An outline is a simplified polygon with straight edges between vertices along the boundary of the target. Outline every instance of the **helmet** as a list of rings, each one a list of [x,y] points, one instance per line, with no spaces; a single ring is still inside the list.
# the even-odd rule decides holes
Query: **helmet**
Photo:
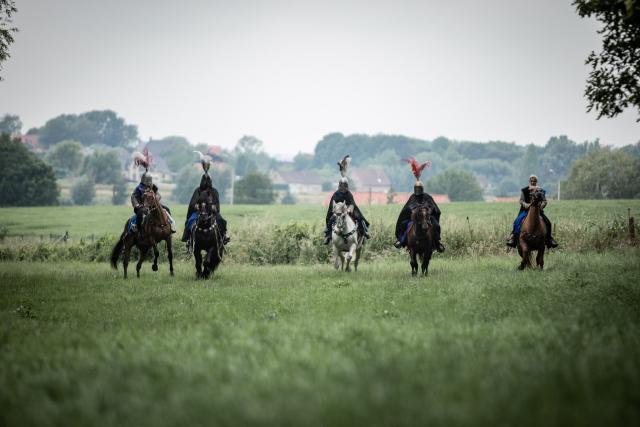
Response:
[[[342,177],[339,181],[338,186],[338,190],[342,192],[347,192],[349,189],[348,179],[346,177]]]
[[[212,182],[211,178],[208,174],[204,173],[202,177],[200,183],[200,189],[203,190],[207,188],[212,188]]]
[[[421,181],[419,181],[419,180],[415,182],[414,187],[414,194],[418,196],[424,194],[424,187]]]
[[[151,175],[146,173],[144,173],[141,177],[141,183],[146,186],[150,186],[153,184]]]

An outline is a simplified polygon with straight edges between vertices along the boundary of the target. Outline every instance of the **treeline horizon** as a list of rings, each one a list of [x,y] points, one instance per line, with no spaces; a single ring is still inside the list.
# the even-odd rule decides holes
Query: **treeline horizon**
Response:
[[[398,135],[357,133],[347,135],[336,131],[326,135],[316,143],[313,154],[300,152],[290,161],[279,160],[265,151],[263,143],[256,136],[242,136],[233,149],[223,148],[221,156],[225,164],[232,166],[237,178],[256,173],[266,175],[273,171],[315,170],[323,181],[323,188],[327,191],[334,187],[337,179],[337,161],[348,153],[352,158],[352,167],[382,168],[391,181],[391,189],[396,192],[411,191],[414,178],[405,159],[413,157],[420,161],[430,160],[433,165],[422,174],[430,191],[453,193],[452,200],[467,200],[480,199],[484,196],[516,196],[531,174],[535,174],[551,196],[557,193],[558,183],[568,179],[574,162],[594,152],[603,150],[640,160],[640,142],[616,148],[601,144],[598,139],[578,143],[565,135],[551,136],[544,146],[532,144],[524,145],[503,141],[482,142],[450,139],[444,136],[429,140]],[[141,143],[157,143],[162,149],[151,154],[163,157],[180,188],[189,188],[197,178],[189,166],[196,160],[193,149],[206,150],[207,144],[195,144],[180,135],[142,141],[138,134],[137,125],[129,124],[112,109],[75,114],[63,114],[50,119],[42,126],[29,129],[26,135],[38,135],[38,145],[49,153],[64,142],[74,141],[85,147],[98,147],[100,151],[123,150],[130,152]],[[0,133],[21,134],[22,124],[18,116],[6,114],[0,121]],[[600,194],[593,197],[587,192],[572,194],[570,184],[565,195],[569,197],[607,198],[610,185],[605,185],[604,192],[598,184]],[[224,198],[231,179],[223,173],[218,173],[221,194]],[[65,171],[58,168],[56,172],[57,178],[64,177]],[[54,157],[45,153],[42,157],[46,160]],[[456,185],[447,183],[453,179],[458,181]],[[636,197],[634,191],[626,197]]]

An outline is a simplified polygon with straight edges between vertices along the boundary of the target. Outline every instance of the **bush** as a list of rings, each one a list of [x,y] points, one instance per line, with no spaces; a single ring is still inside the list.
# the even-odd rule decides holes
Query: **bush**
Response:
[[[90,177],[85,177],[76,181],[71,188],[71,194],[74,204],[79,205],[89,205],[92,201],[95,196],[95,185],[93,179]]]

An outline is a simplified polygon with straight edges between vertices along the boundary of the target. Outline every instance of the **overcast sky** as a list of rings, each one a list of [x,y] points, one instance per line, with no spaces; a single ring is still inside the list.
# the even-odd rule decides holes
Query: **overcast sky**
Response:
[[[268,153],[291,156],[300,151],[309,152],[326,133],[389,133],[429,139],[442,135],[452,139],[480,141],[499,140],[544,145],[550,136],[565,134],[579,142],[599,138],[603,144],[622,145],[640,141],[640,127],[632,110],[615,119],[595,120],[595,113],[587,113],[583,92],[588,69],[583,62],[591,50],[600,48],[597,22],[578,18],[570,0],[460,0],[456,1],[428,0],[219,1],[209,0],[18,0],[14,23],[20,28],[0,83],[0,113],[19,114],[26,130],[62,113],[80,113],[96,109],[112,109],[138,128],[142,139],[181,135],[196,143],[202,142],[230,147],[245,133],[263,140]]]

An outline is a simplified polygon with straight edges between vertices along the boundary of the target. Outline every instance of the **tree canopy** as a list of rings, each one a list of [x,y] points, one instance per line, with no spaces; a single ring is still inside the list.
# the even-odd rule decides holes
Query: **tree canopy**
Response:
[[[57,176],[64,177],[74,173],[82,167],[84,156],[82,152],[83,148],[82,144],[76,141],[67,140],[58,143],[51,148],[47,153],[45,158],[48,164],[52,166]]]
[[[125,120],[110,110],[92,111],[77,115],[73,114],[63,114],[47,121],[43,127],[35,130],[30,130],[30,133],[38,133],[39,143],[42,147],[47,148],[63,140],[75,140],[85,145],[99,144],[114,147],[129,147],[139,138],[136,125],[126,125]]]
[[[0,134],[16,135],[20,134],[22,127],[22,123],[19,116],[15,115],[5,114],[0,121]]]
[[[604,148],[592,151],[584,157],[574,162],[567,180],[563,183],[564,187],[563,196],[570,199],[606,199],[629,198],[640,198],[640,158],[634,157],[619,149]]]
[[[17,12],[14,0],[0,0],[0,72],[2,69],[2,63],[10,57],[9,51],[9,47],[14,41],[13,34],[18,31],[17,27],[12,25],[13,19],[13,14]],[[0,80],[2,80],[2,76],[0,74]]]
[[[450,201],[479,201],[483,200],[482,194],[482,190],[475,176],[471,173],[467,171],[455,169],[449,169],[428,180],[426,184],[426,190],[433,193],[442,194],[448,194]]]
[[[598,31],[602,36],[602,50],[596,54],[593,50],[586,60],[586,64],[591,65],[591,71],[587,80],[585,94],[588,101],[587,111],[596,110],[598,118],[605,117],[615,117],[629,107],[635,107],[638,111],[638,121],[640,121],[640,0],[574,0],[577,12],[582,17],[593,17],[603,24],[602,28]]]
[[[53,169],[28,150],[19,140],[12,140],[6,133],[0,136],[0,189],[0,206],[34,206],[55,205],[58,201],[59,191],[57,186]]]
[[[274,202],[275,198],[275,194],[272,188],[272,183],[270,179],[267,175],[259,173],[250,173],[235,183],[234,192],[234,199],[237,204],[270,204]]]

